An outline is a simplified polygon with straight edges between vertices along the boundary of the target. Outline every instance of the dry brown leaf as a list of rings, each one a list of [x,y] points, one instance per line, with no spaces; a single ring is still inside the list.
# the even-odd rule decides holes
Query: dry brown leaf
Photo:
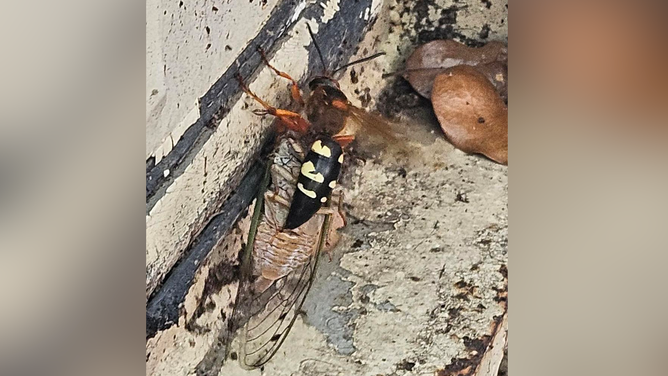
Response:
[[[465,152],[482,154],[499,163],[507,165],[507,153],[508,145],[507,136],[508,130],[507,107],[485,75],[468,65],[460,65],[446,70],[435,78],[433,87],[432,102],[435,113],[443,130],[450,141],[459,149]]]
[[[508,101],[508,93],[507,89],[508,69],[506,62],[496,61],[487,64],[483,64],[475,66],[475,69],[484,75],[494,86],[497,92],[506,104]]]
[[[415,90],[424,97],[430,98],[435,77],[449,68],[459,65],[467,65],[474,66],[488,78],[505,101],[507,101],[507,47],[501,42],[493,41],[479,48],[473,48],[452,40],[437,40],[424,44],[416,49],[407,61],[403,77],[407,79]]]

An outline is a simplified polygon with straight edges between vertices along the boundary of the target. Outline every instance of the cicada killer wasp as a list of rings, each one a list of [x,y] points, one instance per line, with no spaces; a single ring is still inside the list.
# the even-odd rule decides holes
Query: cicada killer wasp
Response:
[[[354,140],[357,129],[363,127],[364,131],[394,139],[393,134],[381,119],[350,103],[333,74],[349,66],[370,60],[384,54],[380,53],[349,63],[329,72],[311,30],[307,25],[310,34],[323,67],[323,73],[310,79],[308,86],[310,93],[305,101],[296,80],[270,64],[263,51],[259,50],[265,64],[279,76],[291,81],[291,95],[301,111],[293,111],[273,107],[250,90],[241,77],[237,76],[241,89],[264,108],[253,111],[259,115],[273,115],[278,125],[278,141],[269,161],[264,181],[257,198],[242,260],[242,273],[231,329],[241,325],[239,359],[242,366],[250,369],[262,366],[271,359],[281,346],[297,317],[313,281],[321,250],[329,252],[339,239],[337,230],[345,225],[345,215],[342,209],[343,193],[336,185],[343,160],[344,148]]]

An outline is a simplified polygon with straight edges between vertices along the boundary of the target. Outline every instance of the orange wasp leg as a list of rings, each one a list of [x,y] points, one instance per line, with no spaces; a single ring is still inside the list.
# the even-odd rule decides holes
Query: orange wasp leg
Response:
[[[292,130],[301,133],[306,132],[310,126],[310,123],[299,114],[288,110],[278,109],[270,105],[259,97],[248,88],[239,74],[235,76],[242,90],[263,106],[266,110],[263,112],[254,112],[259,115],[269,114],[277,117],[283,125]]]
[[[331,137],[342,147],[346,146],[355,139],[354,135],[346,134],[341,134],[343,132],[345,132],[345,129],[341,133]],[[341,111],[348,111],[350,102],[345,101],[336,99],[331,102],[331,106]]]
[[[280,71],[271,65],[268,60],[263,49],[258,46],[258,50],[265,64],[278,75],[291,81],[292,83],[291,90],[292,98],[300,104],[300,106],[306,105],[303,99],[298,85],[296,81],[290,76],[287,73]]]
[[[347,135],[343,134],[345,135],[336,135],[332,137],[342,148],[346,146],[350,143],[355,139],[355,135]]]

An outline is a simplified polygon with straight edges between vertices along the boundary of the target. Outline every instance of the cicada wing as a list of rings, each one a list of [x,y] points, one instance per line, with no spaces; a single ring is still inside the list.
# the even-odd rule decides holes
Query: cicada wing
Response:
[[[253,246],[262,214],[264,203],[264,193],[270,182],[270,173],[272,164],[270,160],[265,167],[263,178],[257,194],[246,243],[241,259],[240,278],[237,296],[231,319],[227,321],[226,355],[230,354],[230,343],[233,335],[243,324],[247,320],[243,307],[247,298],[252,292],[252,286],[251,282],[253,268],[252,261],[252,256]]]
[[[277,281],[261,294],[255,297],[254,302],[249,305],[252,311],[248,321],[242,330],[241,338],[240,359],[242,366],[249,369],[260,367],[269,361],[281,347],[299,314],[303,303],[312,284],[318,261],[318,254],[314,254],[304,266]]]
[[[285,276],[275,281],[265,289],[258,293],[257,281],[252,278],[244,278],[241,282],[236,306],[237,318],[245,323],[240,330],[240,337],[239,360],[243,368],[250,369],[260,367],[269,361],[281,347],[299,314],[316,273],[320,252],[323,247],[331,220],[331,216],[327,215],[323,221],[316,250],[306,263]]]

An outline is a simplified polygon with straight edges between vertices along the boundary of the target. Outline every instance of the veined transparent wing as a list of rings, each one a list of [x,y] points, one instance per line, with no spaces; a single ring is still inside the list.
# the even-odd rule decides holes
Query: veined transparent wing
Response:
[[[396,123],[384,118],[380,114],[372,113],[360,108],[351,105],[349,108],[349,120],[353,123],[345,126],[350,126],[355,135],[355,139],[364,147],[375,146],[394,153],[402,154],[407,156],[413,154],[417,149],[411,143],[411,139],[408,128],[404,124]]]
[[[232,321],[239,329],[239,350],[238,355],[241,366],[247,369],[253,369],[261,366],[268,362],[278,351],[288,335],[301,310],[302,305],[313,282],[317,267],[320,253],[325,243],[326,237],[331,220],[331,215],[325,215],[318,238],[318,242],[316,250],[310,258],[301,266],[259,291],[257,282],[258,278],[253,275],[253,261],[252,256],[257,228],[262,216],[253,216],[247,244],[242,262],[242,273],[238,295]],[[256,204],[256,210],[262,211],[262,207]]]

